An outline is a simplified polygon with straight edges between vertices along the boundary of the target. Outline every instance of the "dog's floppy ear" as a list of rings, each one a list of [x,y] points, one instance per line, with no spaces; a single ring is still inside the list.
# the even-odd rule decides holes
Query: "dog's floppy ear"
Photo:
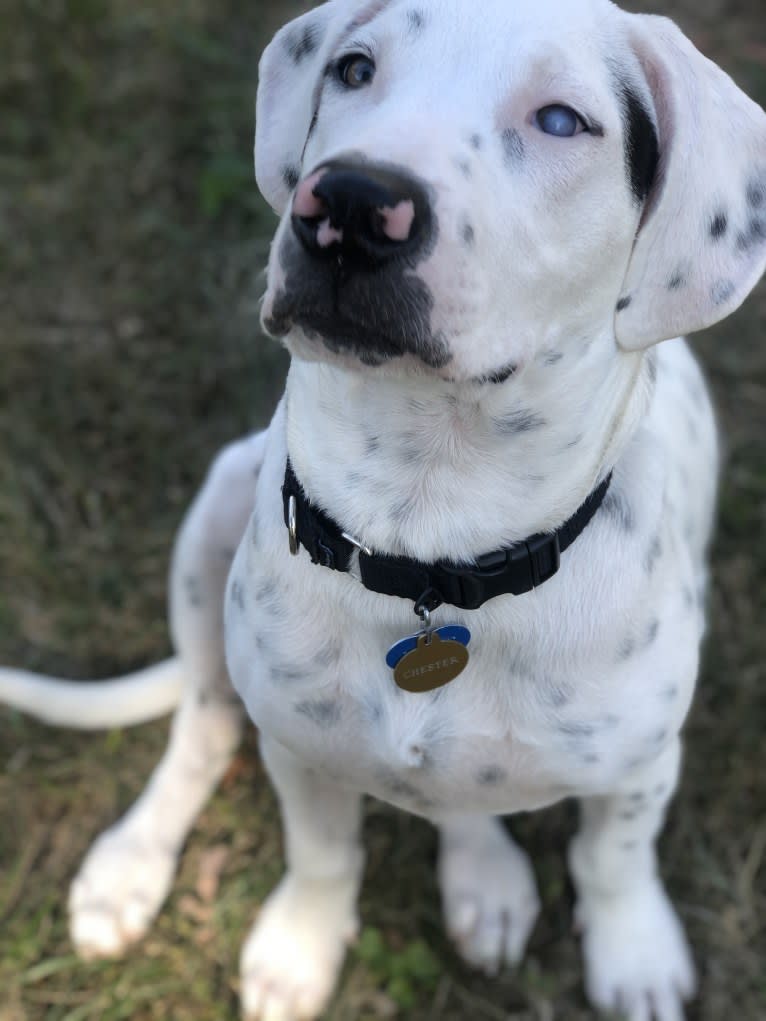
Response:
[[[712,325],[736,310],[757,282],[766,267],[766,113],[740,90],[724,72],[700,53],[670,20],[648,15],[627,15],[632,51],[637,55],[653,96],[659,136],[660,162],[631,257],[615,319],[617,341],[625,349],[634,350]]]
[[[255,167],[258,186],[269,204],[281,215],[300,176],[302,155],[316,110],[317,96],[332,40],[343,26],[343,17],[350,20],[352,5],[348,0],[330,0],[284,26],[265,50],[259,65],[259,81],[256,105]]]

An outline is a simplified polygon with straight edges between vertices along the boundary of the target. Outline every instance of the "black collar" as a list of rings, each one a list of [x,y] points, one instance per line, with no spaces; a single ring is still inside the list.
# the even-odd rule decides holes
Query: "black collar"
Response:
[[[519,543],[477,557],[473,564],[455,564],[443,561],[429,564],[405,558],[373,553],[342,529],[336,522],[308,500],[288,459],[282,491],[285,523],[288,528],[291,552],[297,554],[300,544],[305,547],[314,563],[342,572],[349,572],[353,553],[358,552],[361,581],[368,590],[412,600],[418,612],[421,608],[432,610],[444,603],[464,609],[476,609],[490,599],[503,594],[521,595],[544,583],[557,573],[560,565],[560,554],[570,546],[588,525],[603,501],[609,487],[611,475],[607,476],[570,518],[553,533],[535,535]]]

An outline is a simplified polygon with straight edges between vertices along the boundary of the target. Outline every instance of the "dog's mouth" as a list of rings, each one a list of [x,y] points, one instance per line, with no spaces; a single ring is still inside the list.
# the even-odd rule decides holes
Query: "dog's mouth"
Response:
[[[281,339],[297,354],[305,353],[307,343],[313,347],[312,356],[321,357],[322,351],[334,356],[352,357],[367,366],[376,366],[410,355],[432,369],[443,369],[453,357],[444,338],[430,328],[434,301],[430,289],[416,273],[397,267],[385,268],[373,273],[345,273],[342,260],[330,260],[320,263],[308,259],[300,246],[288,234],[279,246],[280,284],[264,306],[262,324],[267,333]]]

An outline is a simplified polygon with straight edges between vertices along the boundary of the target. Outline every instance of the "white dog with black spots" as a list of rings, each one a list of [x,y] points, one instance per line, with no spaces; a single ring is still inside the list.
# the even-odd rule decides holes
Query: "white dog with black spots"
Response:
[[[679,1021],[696,982],[686,939],[660,879],[654,843],[678,779],[682,728],[692,697],[704,624],[706,563],[717,477],[716,431],[706,386],[681,334],[713,324],[740,306],[766,265],[766,115],[666,19],[624,13],[606,0],[436,0],[330,0],[280,30],[262,58],[257,110],[256,169],[260,189],[280,217],[271,252],[262,322],[293,354],[285,395],[268,430],[228,447],[215,462],[178,538],[171,578],[172,630],[179,658],[139,679],[97,689],[77,712],[72,689],[8,670],[0,674],[0,697],[56,721],[95,725],[152,716],[180,697],[167,752],[135,807],[95,843],[72,887],[71,935],[83,956],[117,956],[144,935],[166,896],[186,834],[238,746],[245,710],[255,724],[283,814],[288,869],[243,947],[241,989],[245,1016],[270,1021],[315,1018],[327,1004],[357,924],[356,902],[365,859],[359,839],[361,796],[371,794],[433,821],[440,833],[439,875],[447,929],[468,962],[490,973],[520,960],[540,907],[532,867],[497,817],[578,797],[582,822],[569,850],[590,1000],[596,1007],[621,1010],[632,1021]],[[412,600],[365,588],[356,552],[345,573],[290,553],[282,494],[288,456],[304,494],[363,549],[424,564],[464,564],[560,527],[611,476],[604,502],[561,559],[559,572],[525,595],[498,594],[479,609],[433,608],[433,625],[464,624],[472,633],[468,666],[452,682],[427,693],[401,690],[385,660],[389,647],[418,629]]]

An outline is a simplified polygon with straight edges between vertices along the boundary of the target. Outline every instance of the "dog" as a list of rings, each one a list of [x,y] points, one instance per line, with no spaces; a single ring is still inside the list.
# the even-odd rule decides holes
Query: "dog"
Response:
[[[490,973],[520,960],[540,907],[531,863],[497,819],[576,796],[582,819],[569,851],[589,999],[596,1008],[622,1010],[631,1021],[679,1021],[696,980],[684,933],[660,880],[654,844],[678,778],[683,727],[697,674],[718,463],[715,422],[702,376],[682,336],[718,321],[739,307],[766,267],[766,115],[666,19],[624,13],[606,0],[487,0],[478,12],[467,0],[330,0],[282,28],[261,58],[256,117],[256,177],[277,217],[261,321],[293,354],[284,397],[268,430],[233,444],[218,456],[178,535],[171,572],[171,626],[178,659],[89,693],[9,670],[0,674],[0,698],[50,720],[91,726],[138,721],[178,705],[167,750],[148,787],[125,817],[96,841],[71,888],[71,937],[83,956],[116,956],[144,935],[168,891],[185,836],[237,747],[247,710],[284,815],[287,874],[266,902],[241,956],[244,1015],[269,1021],[316,1018],[328,1003],[357,920],[356,903],[364,862],[359,836],[361,795],[370,794],[433,821],[440,833],[438,871],[447,929],[467,962]]]

